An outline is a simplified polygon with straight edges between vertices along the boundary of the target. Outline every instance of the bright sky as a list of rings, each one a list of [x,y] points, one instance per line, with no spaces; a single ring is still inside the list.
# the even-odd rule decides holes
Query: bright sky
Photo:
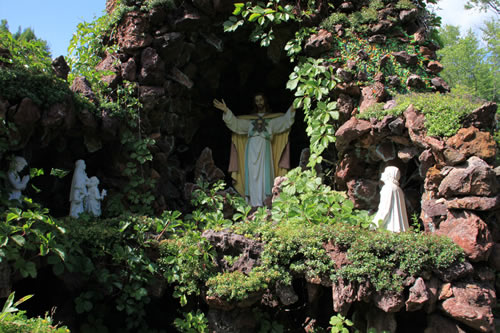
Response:
[[[494,13],[490,11],[486,12],[480,12],[476,9],[470,10],[465,10],[464,7],[466,0],[439,0],[437,6],[442,10],[437,10],[437,14],[442,17],[442,25],[448,24],[451,25],[460,26],[461,33],[464,34],[471,28],[475,34],[480,34],[480,29],[482,22],[491,17],[495,17]]]
[[[23,28],[31,27],[35,32],[36,36],[47,41],[49,45],[53,58],[58,56],[67,54],[67,48],[74,32],[78,24],[83,21],[90,22],[96,17],[102,16],[105,8],[106,0],[4,0],[0,0],[0,20],[5,18],[8,22],[10,32],[16,32],[19,26]]]
[[[38,0],[0,0],[0,19],[7,19],[11,32],[16,32],[19,26],[23,28],[31,27],[37,36],[47,41],[54,58],[60,55],[66,55],[68,46],[73,33],[80,22],[85,21],[90,22],[95,17],[101,16],[105,8],[106,0],[48,0],[44,1]],[[463,33],[470,28],[479,33],[479,26],[486,17],[495,15],[491,13],[486,14],[475,11],[466,11],[462,8],[466,0],[440,0],[438,4],[441,9],[437,12],[443,18],[443,24],[460,25]]]

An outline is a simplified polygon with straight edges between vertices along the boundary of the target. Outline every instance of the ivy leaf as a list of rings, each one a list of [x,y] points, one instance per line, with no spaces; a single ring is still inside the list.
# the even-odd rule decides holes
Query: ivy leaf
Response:
[[[243,9],[244,3],[235,3],[234,6],[235,8],[232,14],[235,15],[239,15]]]
[[[294,90],[295,90],[298,84],[299,80],[299,78],[294,78],[296,79],[289,80],[287,83],[286,88],[293,91]]]
[[[11,239],[20,246],[24,246],[25,242],[25,240],[23,236],[19,235],[13,235],[12,234]]]
[[[253,22],[254,21],[258,19],[256,18],[258,18],[262,15],[259,13],[252,13],[249,18],[248,20],[249,22]]]

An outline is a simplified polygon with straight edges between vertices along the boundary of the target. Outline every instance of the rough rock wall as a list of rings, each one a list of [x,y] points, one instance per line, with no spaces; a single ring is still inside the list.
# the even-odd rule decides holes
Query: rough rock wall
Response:
[[[338,129],[336,146],[342,158],[336,169],[336,182],[339,187],[345,190],[358,208],[375,209],[378,203],[378,178],[385,165],[396,165],[402,172],[401,183],[406,196],[410,214],[415,212],[421,220],[425,231],[448,236],[465,251],[467,261],[457,276],[451,277],[444,274],[434,280],[427,277],[419,278],[409,290],[409,296],[406,302],[406,311],[413,311],[413,299],[420,301],[430,296],[438,299],[433,308],[439,310],[428,318],[429,325],[426,332],[437,332],[440,327],[448,327],[450,332],[459,332],[458,322],[475,331],[491,332],[495,330],[492,310],[496,304],[496,293],[498,282],[495,274],[500,268],[498,264],[500,198],[498,194],[498,173],[492,167],[496,154],[496,147],[493,137],[486,129],[491,128],[497,107],[495,103],[487,103],[476,110],[463,121],[463,128],[455,135],[447,139],[426,136],[423,115],[410,106],[401,117],[386,116],[382,121],[361,120],[353,117]],[[421,286],[432,285],[438,292],[431,293]],[[381,309],[389,313],[395,310]],[[441,316],[453,318],[454,322]]]

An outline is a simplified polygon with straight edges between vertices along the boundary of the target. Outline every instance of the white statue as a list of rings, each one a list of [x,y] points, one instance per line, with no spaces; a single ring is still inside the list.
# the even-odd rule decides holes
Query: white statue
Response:
[[[84,204],[87,197],[87,185],[88,179],[87,175],[85,171],[86,166],[84,160],[77,160],[75,163],[75,168],[72,180],[69,199],[71,203],[70,210],[70,217],[78,218],[80,214],[84,212],[85,210]]]
[[[21,201],[21,195],[22,195],[21,191],[25,190],[25,189],[30,178],[29,175],[24,175],[21,180],[19,173],[27,166],[27,162],[24,158],[19,156],[15,156],[11,162],[9,170],[7,174],[10,185],[12,189],[9,196],[9,200],[14,200]]]
[[[381,189],[380,196],[380,201],[378,210],[373,220],[374,224],[394,232],[400,232],[408,230],[409,226],[406,209],[404,194],[402,190],[399,186],[400,172],[398,168],[394,166],[387,166],[381,176],[381,180],[384,184]],[[384,221],[379,224],[380,220]]]
[[[86,199],[85,211],[98,218],[101,214],[101,202],[106,195],[106,190],[103,189],[100,194],[98,187],[99,183],[99,179],[94,176],[89,179],[87,186],[87,191],[88,195]]]
[[[286,113],[280,116],[272,114],[266,98],[261,92],[254,96],[254,108],[255,114],[248,117],[236,117],[223,101],[213,100],[214,107],[223,111],[223,119],[227,126],[233,133],[242,135],[241,147],[236,147],[237,154],[242,157],[242,164],[233,171],[233,176],[236,180],[236,189],[247,198],[247,202],[254,207],[264,205],[267,197],[272,194],[273,179],[277,176],[283,175],[287,172],[279,173],[279,163],[283,156],[288,139],[288,133],[294,122],[295,112],[293,105],[289,107]],[[279,140],[274,140],[280,133],[287,133]],[[233,143],[240,142],[233,138]]]

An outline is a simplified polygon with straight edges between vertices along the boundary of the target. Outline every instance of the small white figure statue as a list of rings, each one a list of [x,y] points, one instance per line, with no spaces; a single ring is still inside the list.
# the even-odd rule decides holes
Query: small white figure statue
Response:
[[[400,172],[398,168],[394,166],[387,166],[381,176],[381,180],[384,184],[381,189],[380,196],[380,201],[377,212],[372,222],[379,227],[379,219],[383,221],[380,226],[388,230],[395,232],[400,232],[408,230],[409,226],[406,209],[404,194],[402,190],[399,186]]]
[[[98,218],[101,214],[101,202],[106,195],[106,190],[103,189],[100,194],[98,187],[99,183],[99,179],[94,176],[89,179],[87,186],[87,191],[88,195],[86,200],[86,204],[85,211]]]
[[[27,162],[24,158],[19,156],[15,156],[11,162],[9,170],[7,174],[10,185],[12,189],[9,196],[9,200],[14,200],[21,201],[21,195],[22,195],[21,191],[25,190],[25,189],[30,178],[28,174],[20,178],[19,173],[27,166]]]
[[[84,212],[85,210],[84,204],[87,196],[87,185],[88,179],[87,175],[85,171],[86,166],[84,160],[77,160],[75,163],[75,168],[72,180],[69,199],[71,203],[70,210],[70,217],[78,218],[80,214]]]

